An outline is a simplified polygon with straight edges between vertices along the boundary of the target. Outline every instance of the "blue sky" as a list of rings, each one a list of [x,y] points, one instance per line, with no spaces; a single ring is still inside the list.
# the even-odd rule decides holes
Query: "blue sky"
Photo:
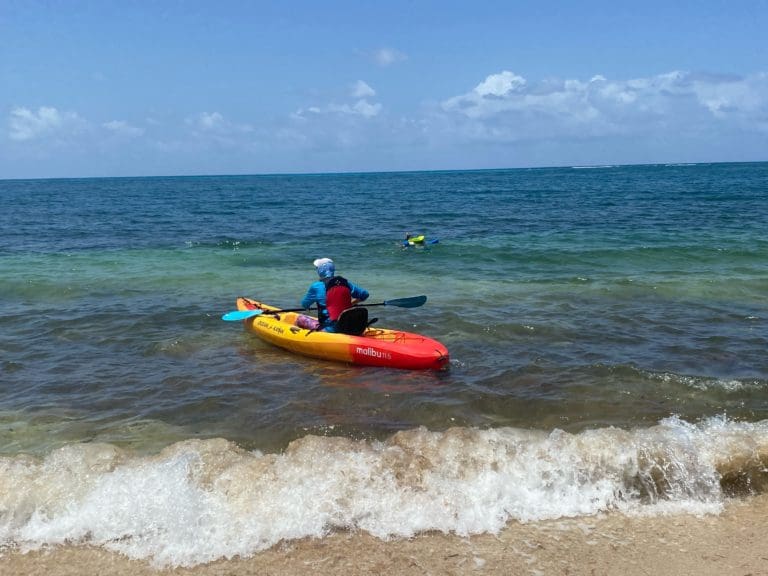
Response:
[[[387,171],[674,162],[752,161],[768,159],[768,0],[664,2],[437,1],[341,2],[64,1],[0,0],[0,178]]]

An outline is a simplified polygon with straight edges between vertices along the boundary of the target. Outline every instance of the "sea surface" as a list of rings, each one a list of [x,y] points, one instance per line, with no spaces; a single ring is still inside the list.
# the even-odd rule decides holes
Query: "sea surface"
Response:
[[[282,541],[360,529],[383,539],[436,530],[464,535],[498,531],[509,521],[530,522],[611,512],[652,515],[717,514],[729,498],[747,498],[768,488],[768,162],[394,173],[34,180],[0,180],[0,550],[78,544],[100,546],[157,564],[191,566],[225,557],[248,556]],[[421,333],[445,343],[452,356],[448,370],[419,372],[353,366],[300,357],[262,342],[235,323],[220,320],[242,294],[281,307],[296,307],[315,275],[312,260],[333,257],[340,273],[371,292],[370,303],[424,294],[429,300],[420,308],[371,307],[379,325]],[[408,231],[439,242],[405,250],[401,242]]]

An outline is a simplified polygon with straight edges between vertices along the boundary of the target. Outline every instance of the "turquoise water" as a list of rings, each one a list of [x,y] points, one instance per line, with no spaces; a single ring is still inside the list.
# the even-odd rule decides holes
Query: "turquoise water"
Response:
[[[348,455],[355,450],[331,440],[362,441],[373,450],[379,441],[422,446],[409,435],[432,434],[446,442],[457,434],[473,437],[464,448],[473,454],[490,440],[479,433],[523,435],[528,443],[563,433],[582,442],[580,447],[549,446],[547,450],[587,458],[633,451],[649,433],[661,435],[654,445],[669,460],[673,438],[696,436],[704,447],[712,435],[740,436],[747,445],[763,445],[768,402],[768,163],[754,163],[411,173],[0,181],[0,448],[7,482],[27,453],[43,468],[62,458],[71,467],[88,460],[87,446],[106,446],[123,454],[113,466],[155,456],[162,450],[187,454],[189,440],[226,439],[239,449],[279,455],[296,439],[301,447],[319,435],[323,452]],[[449,370],[437,373],[354,367],[295,356],[246,335],[240,324],[220,321],[240,294],[283,307],[295,307],[314,276],[312,259],[333,257],[340,273],[372,292],[371,302],[427,294],[427,305],[417,309],[375,308],[381,326],[421,332],[446,344],[452,357]],[[50,535],[31,535],[27,500],[20,524],[8,528],[7,541],[52,542]],[[687,498],[711,503],[717,490],[681,481]],[[401,249],[405,232],[422,233],[440,242],[425,248]],[[724,446],[705,476],[744,446]],[[637,498],[645,503],[653,491],[638,480]],[[582,509],[570,500],[561,504],[561,515]],[[558,516],[534,507],[530,518]],[[435,520],[429,529],[458,529]],[[192,451],[203,460],[212,445]],[[697,462],[707,458],[688,443]],[[84,535],[94,528],[82,518]],[[598,448],[586,439],[602,437]]]

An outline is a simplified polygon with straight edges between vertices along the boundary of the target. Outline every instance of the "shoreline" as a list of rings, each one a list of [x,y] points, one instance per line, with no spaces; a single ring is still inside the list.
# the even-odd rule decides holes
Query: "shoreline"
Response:
[[[347,576],[374,574],[405,576],[429,574],[542,575],[614,575],[618,576],[665,575],[768,575],[768,493],[750,498],[729,501],[720,515],[699,517],[690,515],[628,516],[617,513],[523,524],[511,521],[498,535],[486,534],[467,537],[437,533],[422,534],[409,539],[380,540],[365,533],[337,533],[322,539],[307,539],[285,542],[247,558],[224,559],[192,567],[160,568],[145,560],[132,560],[120,554],[86,546],[67,546],[29,552],[4,549],[0,551],[0,574],[63,576],[107,574],[118,576],[236,576],[315,574]]]

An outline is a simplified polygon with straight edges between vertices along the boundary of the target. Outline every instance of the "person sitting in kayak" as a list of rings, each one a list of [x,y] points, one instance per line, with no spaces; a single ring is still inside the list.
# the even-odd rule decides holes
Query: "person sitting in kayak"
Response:
[[[313,262],[320,279],[312,283],[301,302],[301,307],[310,308],[313,304],[317,304],[318,312],[319,328],[324,331],[331,332],[336,332],[336,322],[343,311],[351,307],[358,302],[365,301],[369,296],[369,292],[340,276],[335,276],[335,264],[330,258],[319,258]]]

